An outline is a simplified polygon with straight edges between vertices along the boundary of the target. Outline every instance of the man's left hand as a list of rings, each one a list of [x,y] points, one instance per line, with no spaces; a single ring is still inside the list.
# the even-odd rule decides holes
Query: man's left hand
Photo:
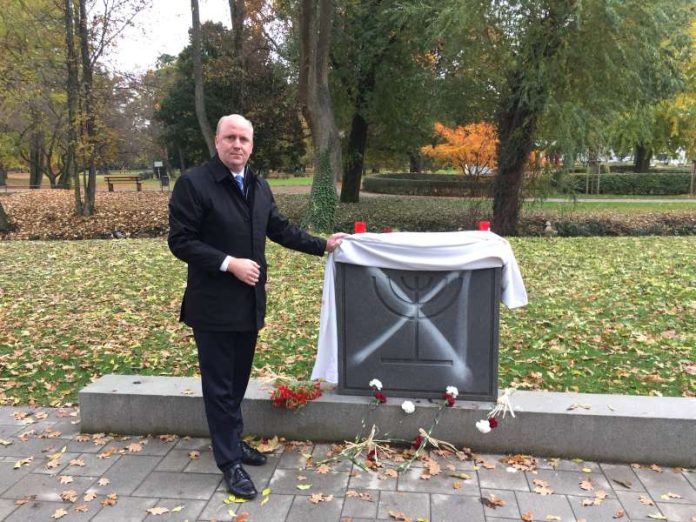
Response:
[[[345,233],[340,232],[332,235],[327,239],[326,248],[326,252],[330,253],[334,251],[341,244],[344,237],[349,235]]]

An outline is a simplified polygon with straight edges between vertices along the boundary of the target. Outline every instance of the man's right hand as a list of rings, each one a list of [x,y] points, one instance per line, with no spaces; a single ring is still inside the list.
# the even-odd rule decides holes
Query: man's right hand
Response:
[[[243,258],[233,258],[229,263],[226,270],[231,273],[241,281],[251,286],[255,286],[259,279],[260,275],[260,266],[254,260]]]

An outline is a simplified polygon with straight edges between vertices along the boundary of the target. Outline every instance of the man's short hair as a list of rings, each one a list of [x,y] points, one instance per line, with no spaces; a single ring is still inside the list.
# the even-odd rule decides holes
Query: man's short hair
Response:
[[[216,129],[216,135],[219,135],[219,130],[221,125],[224,120],[232,119],[236,120],[249,127],[252,132],[252,137],[254,131],[252,123],[247,119],[243,116],[238,114],[232,114],[228,115],[223,115],[218,121]]]

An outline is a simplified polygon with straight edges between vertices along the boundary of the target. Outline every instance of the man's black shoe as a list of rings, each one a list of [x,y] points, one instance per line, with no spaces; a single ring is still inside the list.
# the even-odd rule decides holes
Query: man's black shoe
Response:
[[[248,474],[244,469],[241,464],[236,464],[224,471],[224,478],[229,492],[238,497],[251,500],[257,496],[257,491],[251,479]]]
[[[266,463],[267,457],[254,448],[249,445],[246,442],[242,441],[240,443],[241,457],[242,463],[248,465],[260,466]]]

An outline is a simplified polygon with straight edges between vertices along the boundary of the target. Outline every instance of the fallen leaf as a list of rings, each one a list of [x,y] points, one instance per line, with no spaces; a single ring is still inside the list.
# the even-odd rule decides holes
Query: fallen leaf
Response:
[[[8,446],[12,444],[13,442],[14,441],[4,439],[0,439],[0,445],[4,446]]]
[[[462,488],[462,483],[459,481],[455,481],[452,486],[454,490],[458,490]]]
[[[300,484],[296,485],[297,489],[302,490],[307,490],[311,488],[313,486],[310,484]]]
[[[332,470],[331,469],[328,465],[324,464],[321,464],[316,470],[317,473],[322,474],[326,474],[330,472]]]
[[[226,504],[236,503],[240,503],[239,504],[248,502],[248,500],[240,497],[236,497],[235,495],[231,494],[230,495],[222,501]]]
[[[317,504],[321,502],[328,502],[334,499],[333,495],[325,495],[322,493],[315,493],[317,494],[313,494],[309,497],[309,501],[314,504]]]
[[[670,492],[667,493],[660,496],[663,500],[676,499],[681,499],[682,497],[681,495]]]
[[[36,499],[37,495],[30,495],[21,498],[15,501],[15,504],[19,506],[23,505]]]
[[[73,482],[73,480],[74,480],[72,476],[63,475],[58,477],[60,484],[68,484]]]
[[[151,508],[149,508],[145,511],[153,515],[161,515],[167,513],[169,513],[169,509],[165,507],[155,507]]]
[[[648,497],[644,496],[645,495],[640,495],[639,499],[640,503],[646,505],[650,506],[654,506],[655,505],[653,500]]]
[[[463,480],[469,480],[471,479],[470,475],[469,475],[465,473],[454,473],[450,475],[451,477],[456,478]]]
[[[257,450],[262,453],[271,453],[280,447],[280,443],[277,436],[275,436],[271,439],[266,439],[261,441],[256,447]]]
[[[109,494],[101,503],[102,506],[114,506],[117,504],[118,498],[117,494]]]
[[[33,461],[33,457],[29,457],[27,458],[21,459],[14,464],[13,469],[20,469],[20,468],[29,464]]]
[[[567,411],[572,411],[578,409],[582,409],[589,410],[591,409],[591,405],[587,404],[573,403],[567,409]]]
[[[592,479],[585,479],[580,482],[580,488],[584,490],[589,491],[594,489],[594,486],[591,480]]]
[[[68,513],[65,509],[61,508],[60,508],[56,510],[51,517],[51,518],[55,519],[59,519],[67,515]]]
[[[270,495],[272,491],[271,488],[265,488],[264,490],[263,488],[262,495],[264,497],[266,497]]]
[[[201,452],[193,450],[195,451],[190,451],[188,455],[191,460],[196,460],[200,458],[200,453]]]
[[[144,446],[140,443],[134,442],[130,444],[129,444],[126,448],[129,453],[138,453],[142,451],[143,447]]]
[[[620,519],[624,517],[625,515],[625,511],[622,509],[618,509],[614,514],[612,518],[616,519]]]
[[[391,517],[396,520],[406,522],[413,522],[413,520],[405,514],[403,512],[389,511],[388,513],[390,517]]]
[[[533,522],[533,514],[530,512],[526,512],[521,515],[521,520],[525,522]]]
[[[81,513],[88,512],[89,507],[85,504],[80,505],[76,506],[75,505],[74,511],[77,512]]]
[[[235,519],[235,522],[247,522],[249,518],[249,513],[247,512],[240,512]]]
[[[69,466],[78,467],[82,467],[86,466],[86,464],[84,460],[80,458],[75,458],[77,459],[73,459],[69,462]]]
[[[174,513],[175,512],[179,512],[183,510],[184,508],[184,506],[183,505],[179,505],[169,510]]]
[[[553,521],[561,521],[562,519],[560,516],[556,515],[547,515],[546,518],[546,520]]]
[[[98,480],[98,485],[103,487],[104,486],[108,486],[106,485],[110,484],[110,480],[108,478],[104,477]]]
[[[61,499],[65,502],[75,503],[78,497],[78,495],[76,491],[72,490],[66,490],[68,491],[63,491],[60,495]]]
[[[493,494],[490,494],[486,497],[484,497],[484,501],[487,506],[494,509],[498,507],[502,507],[506,505],[506,501],[500,498]]]
[[[632,487],[632,481],[628,480],[629,479],[623,480],[617,479],[613,479],[614,482],[626,488],[627,489],[631,489]]]
[[[387,477],[394,478],[398,477],[398,472],[394,469],[389,468],[384,471],[384,475]]]
[[[96,493],[92,492],[87,492],[83,497],[83,501],[86,502],[90,502],[96,498],[97,497]]]
[[[650,467],[650,469],[656,472],[661,473],[663,472],[663,469],[659,466],[655,464],[652,464]]]
[[[646,516],[648,517],[648,518],[656,520],[668,520],[667,517],[664,516],[660,514],[651,514]]]

